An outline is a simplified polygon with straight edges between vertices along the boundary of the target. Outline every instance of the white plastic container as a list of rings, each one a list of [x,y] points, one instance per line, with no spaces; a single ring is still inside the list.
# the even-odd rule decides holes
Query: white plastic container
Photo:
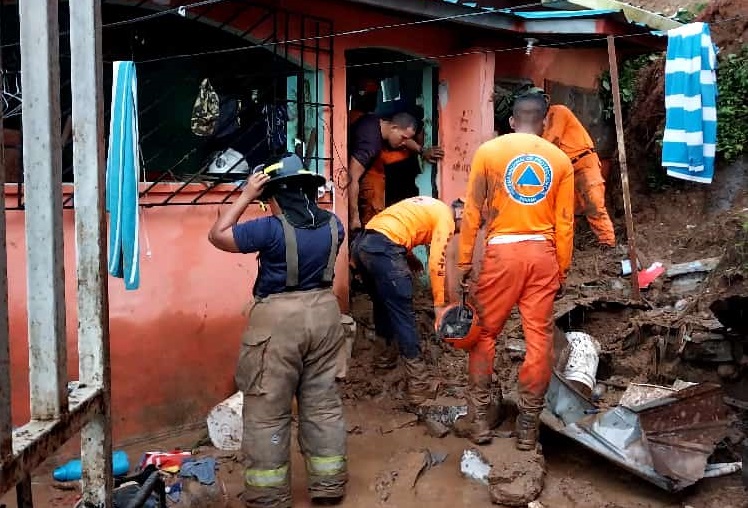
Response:
[[[240,449],[242,440],[243,430],[243,420],[242,416],[243,406],[243,393],[239,391],[213,408],[209,414],[207,419],[207,423],[209,436],[214,446],[218,449],[228,451],[235,451]]]
[[[568,381],[581,384],[585,387],[586,396],[591,393],[596,383],[596,376],[599,360],[600,346],[597,340],[588,334],[581,332],[566,332],[566,338],[569,344],[569,355],[564,372],[564,376]]]

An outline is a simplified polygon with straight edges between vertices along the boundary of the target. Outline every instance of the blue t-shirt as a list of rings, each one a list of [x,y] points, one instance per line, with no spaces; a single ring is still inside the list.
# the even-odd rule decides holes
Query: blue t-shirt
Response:
[[[236,245],[242,253],[258,253],[259,269],[253,292],[255,296],[265,297],[271,294],[286,292],[286,263],[284,230],[280,219],[274,216],[269,216],[238,224],[233,227],[233,235]],[[326,286],[322,279],[329,258],[331,235],[329,223],[315,229],[295,229],[298,249],[299,285],[294,290],[310,290]],[[335,216],[338,226],[338,249],[344,239],[345,233],[341,220]]]

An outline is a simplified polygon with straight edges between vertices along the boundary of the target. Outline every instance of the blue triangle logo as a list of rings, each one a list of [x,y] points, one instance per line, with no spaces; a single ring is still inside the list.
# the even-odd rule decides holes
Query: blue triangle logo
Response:
[[[528,164],[525,168],[519,179],[517,180],[517,184],[521,186],[542,186],[542,182],[541,182],[536,174]]]

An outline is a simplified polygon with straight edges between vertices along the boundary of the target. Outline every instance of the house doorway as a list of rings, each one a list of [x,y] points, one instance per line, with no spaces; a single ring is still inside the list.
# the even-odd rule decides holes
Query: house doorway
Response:
[[[425,147],[438,145],[437,135],[438,129],[436,94],[438,79],[438,68],[431,62],[397,51],[381,48],[361,48],[346,51],[346,84],[349,118],[358,114],[362,107],[382,117],[392,116],[393,112],[406,111],[414,115],[422,126],[422,136],[418,141]],[[387,179],[385,198],[388,204],[398,201],[415,191],[419,195],[437,196],[436,174],[437,166],[421,160],[416,156],[406,163],[394,165],[386,171]],[[359,101],[358,93],[362,86],[376,86],[376,100],[362,106]],[[402,189],[414,189],[403,193]]]

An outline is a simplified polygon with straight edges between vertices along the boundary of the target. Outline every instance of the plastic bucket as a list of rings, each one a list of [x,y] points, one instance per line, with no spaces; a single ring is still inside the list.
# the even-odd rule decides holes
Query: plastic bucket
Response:
[[[581,332],[567,332],[566,337],[569,344],[569,356],[564,371],[564,377],[569,381],[582,384],[587,389],[583,390],[589,395],[594,387],[596,382],[596,375],[598,366],[600,347],[598,341],[588,334]]]
[[[229,451],[239,450],[241,447],[243,431],[243,418],[242,414],[244,398],[243,399],[243,392],[239,391],[213,408],[209,414],[207,420],[207,424],[209,436],[214,446],[219,449]]]

